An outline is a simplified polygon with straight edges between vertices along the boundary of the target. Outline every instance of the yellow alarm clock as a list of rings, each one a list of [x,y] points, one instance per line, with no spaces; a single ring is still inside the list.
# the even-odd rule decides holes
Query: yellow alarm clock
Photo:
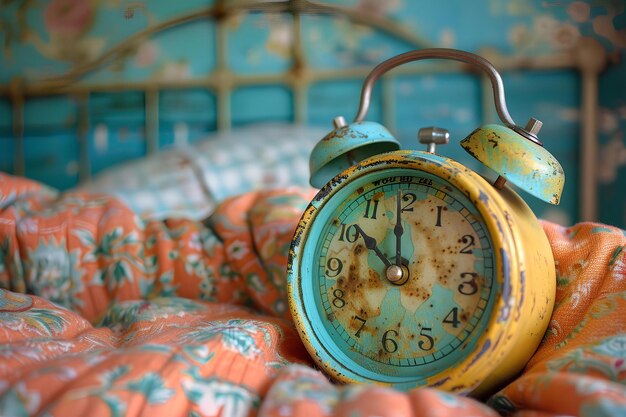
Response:
[[[335,128],[314,147],[311,157],[311,185],[321,188],[301,218],[294,235],[289,255],[288,288],[290,310],[305,346],[321,369],[338,381],[381,384],[403,389],[427,386],[460,393],[480,395],[492,392],[520,371],[536,349],[549,323],[555,296],[555,265],[549,242],[533,212],[508,185],[507,181],[547,202],[558,204],[564,183],[563,169],[536,137],[542,123],[533,119],[523,128],[516,125],[507,111],[501,77],[491,64],[480,56],[452,49],[430,49],[407,52],[379,64],[364,81],[358,115],[350,125],[341,116],[334,120]],[[436,145],[448,142],[448,132],[439,128],[421,129],[418,135],[427,151],[399,150],[399,144],[381,124],[365,121],[374,82],[385,72],[401,64],[427,58],[459,60],[485,71],[491,80],[497,113],[504,125],[484,125],[460,142],[465,150],[500,176],[492,183],[460,163],[435,153]]]

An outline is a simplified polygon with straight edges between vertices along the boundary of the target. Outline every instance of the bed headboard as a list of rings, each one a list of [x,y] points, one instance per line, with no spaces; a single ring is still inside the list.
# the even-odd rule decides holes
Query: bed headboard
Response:
[[[22,21],[32,22],[31,15],[43,14],[47,38],[37,30],[22,29],[23,39],[36,48],[50,66],[34,71],[18,71],[10,65],[0,86],[0,109],[11,115],[6,125],[11,127],[1,142],[6,169],[20,175],[36,172],[45,152],[73,153],[75,180],[85,180],[111,163],[131,155],[152,154],[184,137],[193,140],[210,130],[228,130],[241,125],[267,120],[329,126],[337,111],[350,119],[358,106],[359,85],[375,63],[406,50],[449,45],[444,35],[435,43],[410,22],[419,15],[414,5],[397,2],[344,1],[318,2],[303,0],[271,1],[216,1],[211,4],[191,2],[174,10],[164,2],[122,1],[118,6],[101,6],[93,11],[90,29],[67,32],[54,21],[54,0],[43,10],[20,10]],[[598,76],[609,61],[604,47],[587,36],[567,48],[542,52],[540,48],[500,52],[487,47],[474,50],[489,59],[504,76],[508,102],[516,119],[543,118],[546,128],[543,138],[546,146],[562,162],[568,176],[561,212],[563,222],[597,219],[596,185]],[[452,137],[459,139],[480,124],[495,121],[489,80],[460,64],[433,61],[403,67],[383,77],[377,89],[370,118],[381,122],[398,136],[405,147],[418,145],[412,142],[419,127],[449,120]],[[47,140],[37,127],[37,119],[49,117],[63,118],[63,134],[73,139],[58,139],[62,146],[42,147]],[[97,156],[109,126],[116,125],[118,151]],[[569,114],[556,124],[550,101],[562,101]],[[170,66],[149,62],[167,44]],[[551,217],[548,207],[529,201],[538,214]],[[447,152],[452,157],[464,158],[458,146]],[[133,135],[139,136],[142,146],[131,145]],[[72,48],[62,46],[69,38],[76,40]],[[25,46],[14,41],[13,53]],[[137,127],[124,132],[123,123]]]

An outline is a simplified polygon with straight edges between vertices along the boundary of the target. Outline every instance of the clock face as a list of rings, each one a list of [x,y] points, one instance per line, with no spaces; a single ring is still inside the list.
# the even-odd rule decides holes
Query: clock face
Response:
[[[425,378],[456,364],[471,352],[490,317],[497,287],[494,254],[486,225],[474,204],[463,194],[449,183],[429,173],[407,169],[389,169],[360,177],[342,189],[322,207],[311,230],[304,252],[304,259],[312,259],[309,279],[302,279],[307,287],[302,292],[304,307],[320,347],[343,366],[360,377],[388,382]]]

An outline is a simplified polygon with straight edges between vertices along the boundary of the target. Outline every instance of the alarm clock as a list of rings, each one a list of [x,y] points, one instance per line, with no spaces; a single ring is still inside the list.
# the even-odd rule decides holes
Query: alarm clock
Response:
[[[350,125],[340,116],[334,120],[334,129],[315,146],[310,157],[311,184],[320,189],[299,220],[290,248],[287,281],[290,310],[300,336],[311,356],[324,372],[339,382],[372,383],[406,389],[423,386],[478,396],[489,394],[516,375],[535,351],[550,321],[555,295],[555,265],[550,245],[537,218],[509,183],[549,203],[558,204],[564,184],[564,173],[558,161],[543,147],[537,135],[542,123],[533,118],[523,128],[515,124],[507,110],[502,79],[491,63],[476,54],[450,49],[430,49],[407,52],[383,62],[373,69],[364,81],[358,114]],[[478,128],[461,141],[461,146],[472,156],[500,176],[492,182],[457,161],[437,154],[436,147],[449,141],[448,131],[435,127],[419,129],[418,138],[427,150],[399,150],[399,143],[383,125],[365,120],[374,83],[381,75],[400,64],[423,59],[446,59],[464,62],[485,72],[491,81],[497,113],[503,124],[489,124]]]

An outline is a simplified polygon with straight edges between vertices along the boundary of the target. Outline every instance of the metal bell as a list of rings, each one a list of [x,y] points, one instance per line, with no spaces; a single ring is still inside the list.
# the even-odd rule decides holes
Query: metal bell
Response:
[[[386,152],[399,150],[400,144],[385,127],[375,122],[360,121],[348,125],[343,117],[336,117],[333,122],[336,128],[318,142],[311,152],[310,161],[310,183],[313,187],[321,188],[335,176],[344,170],[369,157]]]
[[[564,171],[556,158],[545,149],[537,139],[536,135],[542,123],[532,118],[524,129],[517,126],[513,128],[495,124],[485,125],[475,130],[467,137],[461,141],[461,146],[471,155],[479,161],[500,175],[494,184],[497,188],[501,188],[507,180],[521,189],[542,200],[552,204],[559,204],[565,181]]]
[[[493,185],[500,190],[507,180],[539,199],[554,204],[559,204],[565,179],[561,165],[542,145],[536,136],[542,125],[540,121],[531,118],[524,128],[516,125],[507,110],[502,79],[493,65],[485,59],[472,53],[450,49],[435,48],[408,52],[391,58],[377,65],[365,79],[362,89],[359,110],[352,124],[347,125],[342,116],[334,119],[335,129],[317,144],[313,150],[310,159],[311,185],[320,188],[341,171],[370,156],[399,149],[400,145],[382,125],[364,120],[369,108],[373,85],[380,76],[395,67],[408,62],[424,59],[448,59],[464,62],[483,70],[491,81],[496,112],[504,125],[489,124],[477,129],[461,142],[462,147],[475,158],[500,175]],[[428,143],[430,152],[434,151],[434,145],[448,139],[446,135],[433,129],[423,131],[423,142]]]

